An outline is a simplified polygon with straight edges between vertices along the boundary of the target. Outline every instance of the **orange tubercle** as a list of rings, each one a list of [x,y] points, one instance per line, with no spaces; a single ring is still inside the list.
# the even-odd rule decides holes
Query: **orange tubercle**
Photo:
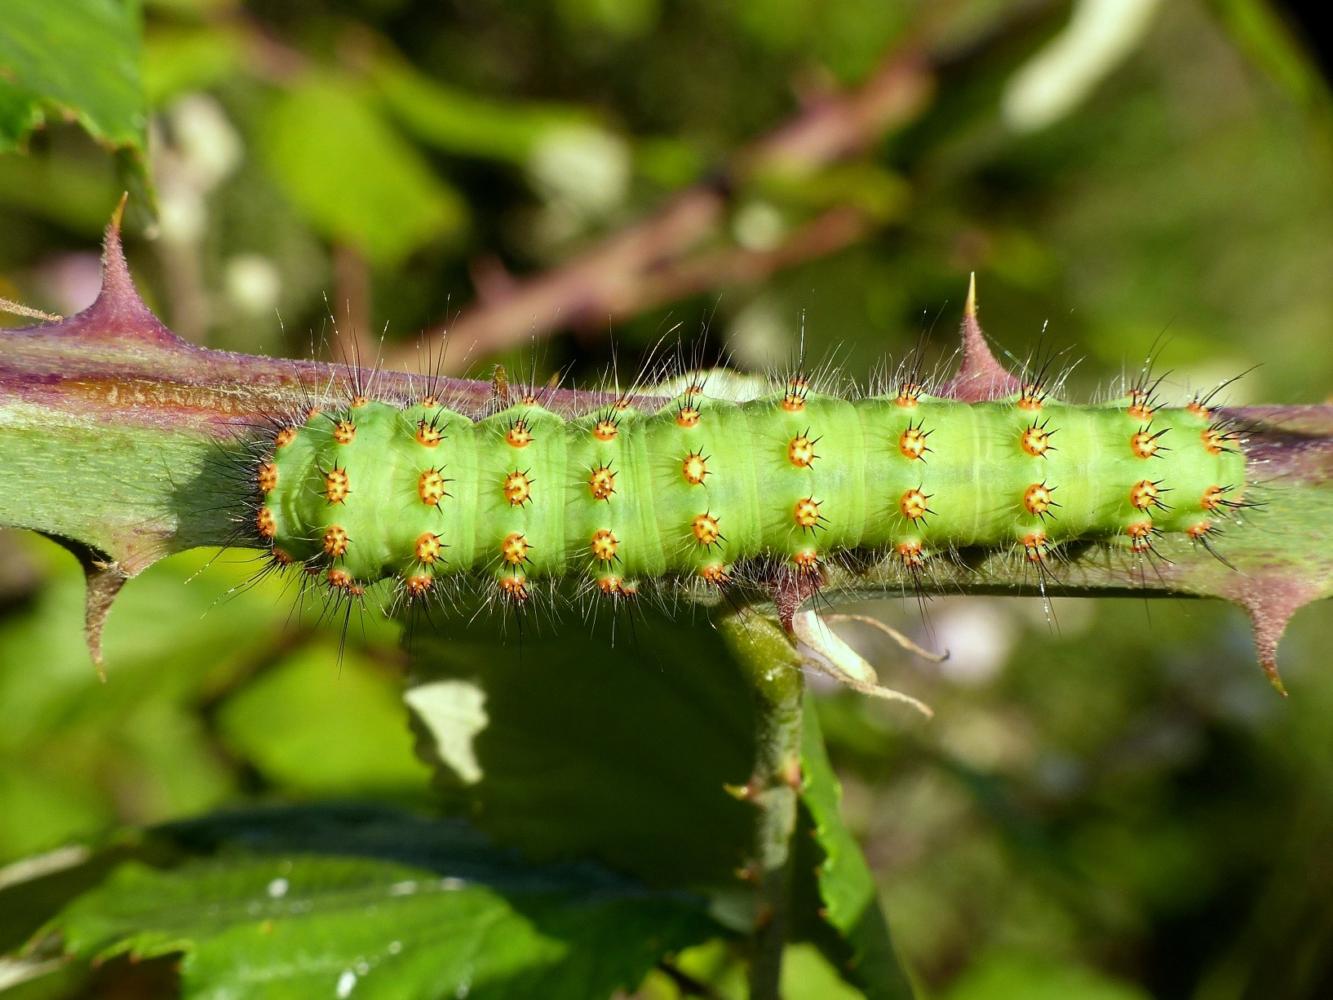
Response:
[[[415,439],[419,444],[429,448],[435,448],[444,438],[443,432],[432,422],[421,420],[418,424]]]
[[[332,433],[332,438],[336,444],[347,445],[352,443],[356,434],[356,426],[351,420],[340,420],[335,423]]]
[[[919,569],[924,564],[924,552],[921,543],[917,541],[906,541],[898,544],[895,551],[902,564],[910,569]]]
[[[259,534],[262,538],[271,539],[275,537],[277,532],[276,522],[272,511],[266,507],[261,507],[256,514],[256,526]]]
[[[335,558],[341,557],[346,553],[349,543],[348,535],[344,528],[335,524],[328,527],[324,533],[322,541],[322,547],[325,554]]]
[[[692,532],[697,541],[703,546],[710,546],[718,542],[720,538],[720,526],[718,518],[708,513],[703,513],[696,516],[692,522]]]
[[[593,469],[588,480],[589,491],[594,500],[607,501],[615,491],[615,480],[616,474],[607,466],[600,466]]]
[[[1045,426],[1035,423],[1024,429],[1020,441],[1023,451],[1034,457],[1042,457],[1051,449],[1050,436],[1055,432],[1047,430]]]
[[[923,432],[920,427],[914,428],[909,426],[900,436],[898,444],[899,450],[902,455],[910,460],[923,460],[924,453],[928,450],[926,442],[927,432]]]
[[[793,509],[793,518],[796,524],[805,529],[812,529],[819,523],[821,502],[807,496],[797,501]]]
[[[805,433],[794,437],[789,441],[787,449],[787,456],[790,463],[799,468],[809,467],[817,457],[814,447],[814,443]]]
[[[532,481],[525,472],[516,470],[506,475],[502,484],[503,494],[511,506],[521,506],[530,500],[531,494]]]
[[[533,435],[526,421],[520,418],[512,423],[506,432],[505,439],[508,445],[515,448],[524,448],[533,441]]]
[[[699,425],[701,418],[700,410],[692,406],[682,406],[677,411],[675,419],[679,427],[686,428],[692,428]]]
[[[404,588],[410,598],[418,597],[426,593],[432,586],[433,578],[426,574],[411,574],[404,579]]]
[[[1148,480],[1141,480],[1132,487],[1130,493],[1130,501],[1132,506],[1139,510],[1146,511],[1155,506],[1161,506],[1160,491],[1157,484]]]
[[[902,494],[899,503],[900,512],[911,521],[915,521],[924,518],[929,511],[928,504],[930,497],[918,489],[909,489]]]
[[[1050,511],[1053,504],[1052,494],[1053,488],[1048,486],[1044,483],[1034,483],[1027,487],[1023,496],[1023,507],[1031,514],[1040,516]]]
[[[345,469],[335,467],[325,475],[325,494],[328,504],[334,504],[343,503],[346,499],[350,492],[350,478]]]
[[[439,535],[431,532],[424,532],[416,540],[414,546],[414,553],[418,562],[427,565],[432,565],[440,558],[443,548],[443,544]]]
[[[297,432],[295,428],[285,427],[278,431],[275,437],[274,442],[275,448],[282,448],[288,445],[295,440]]]
[[[606,562],[615,558],[619,543],[614,533],[608,529],[599,529],[592,534],[590,546],[594,557],[600,561]]]
[[[682,474],[686,481],[692,485],[701,485],[709,473],[707,466],[707,459],[700,453],[694,452],[686,456],[682,463]]]
[[[446,480],[438,469],[427,469],[420,474],[418,482],[418,495],[423,503],[430,506],[438,506],[446,495]]]
[[[592,433],[595,438],[601,441],[608,442],[615,439],[618,434],[618,427],[615,421],[607,419],[597,420],[593,427]]]
[[[272,462],[265,462],[259,468],[256,479],[259,489],[265,493],[271,492],[277,486],[279,474],[278,466]]]
[[[515,532],[509,534],[502,540],[500,548],[501,554],[505,562],[511,565],[519,565],[527,560],[530,546],[523,534]]]
[[[528,599],[529,593],[526,584],[526,577],[521,574],[501,576],[497,582],[500,593],[505,597],[517,603],[522,603]]]

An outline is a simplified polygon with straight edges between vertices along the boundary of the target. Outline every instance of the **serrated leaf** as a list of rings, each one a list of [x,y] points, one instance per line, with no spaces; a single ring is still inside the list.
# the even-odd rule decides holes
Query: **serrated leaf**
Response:
[[[0,31],[0,152],[16,148],[33,129],[48,121],[73,118],[96,139],[109,147],[130,150],[141,162],[146,144],[146,109],[139,71],[139,30],[137,5],[119,0],[5,0]]]
[[[502,626],[477,623],[418,630],[413,640],[411,685],[406,696],[421,736],[419,750],[438,765],[437,784],[451,808],[472,816],[480,827],[536,858],[593,856],[655,884],[742,888],[734,872],[744,865],[752,841],[755,809],[727,792],[726,786],[744,786],[753,768],[753,712],[750,695],[718,634],[703,619],[692,629],[636,608],[633,622],[617,621],[616,641],[566,628],[561,635],[502,639]]]
[[[463,823],[434,821],[375,807],[308,807],[219,816],[161,829],[136,859],[120,864],[103,883],[65,906],[47,928],[61,936],[67,952],[89,961],[126,953],[139,959],[181,952],[182,994],[188,997],[381,997],[566,998],[584,1000],[635,986],[662,955],[717,933],[696,897],[654,890],[591,865],[533,867],[492,846]]]
[[[384,121],[360,90],[337,78],[311,77],[278,96],[263,122],[259,145],[269,170],[292,203],[321,236],[356,247],[374,263],[387,266],[399,262],[415,249],[457,234],[465,225],[466,211],[461,197],[434,173],[421,154]]]
[[[860,988],[870,1000],[895,1000],[915,995],[898,960],[880,903],[875,879],[855,839],[840,818],[841,789],[826,752],[813,699],[805,699],[802,735],[802,761],[801,822],[797,837],[812,836],[816,845],[815,889],[820,905],[818,918],[827,928],[805,928],[848,982]],[[798,868],[798,879],[809,877],[809,871]],[[830,928],[834,935],[823,932]]]

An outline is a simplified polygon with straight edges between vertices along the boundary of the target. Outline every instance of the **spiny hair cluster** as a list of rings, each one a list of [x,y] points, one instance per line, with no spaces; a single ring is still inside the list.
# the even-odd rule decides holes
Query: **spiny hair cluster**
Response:
[[[243,473],[250,486],[241,528],[249,544],[267,550],[271,571],[293,573],[335,605],[356,601],[384,580],[393,607],[482,595],[486,602],[521,611],[542,595],[572,592],[588,601],[625,602],[662,581],[701,598],[738,587],[784,583],[806,597],[818,590],[831,560],[855,569],[889,561],[919,591],[932,562],[971,547],[1011,550],[1044,584],[1064,544],[1103,541],[1145,565],[1160,556],[1157,542],[1165,533],[1182,533],[1211,554],[1223,523],[1248,506],[1242,431],[1212,409],[1212,393],[1181,407],[1164,407],[1146,370],[1118,397],[1085,407],[1058,400],[1045,364],[1027,365],[1014,391],[978,403],[956,399],[912,361],[865,395],[822,391],[835,378],[794,371],[751,393],[709,393],[710,373],[688,372],[674,380],[668,400],[613,394],[586,412],[566,418],[550,407],[549,390],[514,388],[498,377],[484,412],[471,412],[431,380],[409,398],[377,398],[359,370],[249,441]]]

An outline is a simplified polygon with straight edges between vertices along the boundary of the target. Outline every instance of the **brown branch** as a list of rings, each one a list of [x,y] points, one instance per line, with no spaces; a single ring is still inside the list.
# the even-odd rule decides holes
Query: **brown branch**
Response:
[[[459,371],[469,357],[506,350],[564,327],[612,321],[673,299],[731,281],[755,281],[785,267],[846,247],[871,231],[870,221],[849,209],[830,211],[797,232],[811,229],[824,240],[802,248],[789,241],[776,251],[757,252],[733,247],[690,257],[719,228],[735,191],[761,176],[800,177],[865,150],[886,133],[914,119],[927,102],[933,83],[927,60],[914,44],[890,55],[860,87],[813,102],[791,121],[737,152],[721,171],[679,193],[646,218],[610,236],[548,272],[507,284],[450,323],[427,332],[428,340],[445,335],[444,371]]]

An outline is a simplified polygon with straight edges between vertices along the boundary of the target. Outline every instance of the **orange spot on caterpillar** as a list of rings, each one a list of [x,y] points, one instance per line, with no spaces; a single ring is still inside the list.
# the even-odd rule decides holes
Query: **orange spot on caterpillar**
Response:
[[[1039,424],[1034,420],[1032,424],[1025,428],[1021,436],[1020,443],[1023,451],[1034,457],[1042,457],[1049,451],[1054,450],[1050,443],[1051,436],[1055,431],[1046,429],[1049,421],[1044,421]]]
[[[1046,395],[1044,388],[1036,383],[1029,383],[1022,386],[1019,400],[1016,405],[1020,409],[1028,411],[1037,411],[1042,409]]]
[[[350,492],[350,478],[345,469],[334,467],[325,476],[325,495],[329,505],[343,503]]]
[[[1043,562],[1047,555],[1049,550],[1047,538],[1044,532],[1037,530],[1023,536],[1022,541],[1026,558],[1031,562],[1038,563]]]
[[[259,534],[262,538],[269,539],[274,538],[277,532],[276,522],[272,511],[266,507],[260,507],[256,515],[256,526]]]
[[[909,489],[902,494],[899,503],[899,508],[904,517],[912,521],[921,520],[930,511],[928,505],[929,496],[918,489]]]
[[[403,579],[404,589],[410,598],[416,598],[425,594],[432,587],[433,579],[429,574],[412,574]]]
[[[1144,426],[1131,436],[1130,441],[1131,450],[1135,456],[1144,459],[1152,458],[1159,453],[1160,447],[1158,440],[1166,431],[1165,429],[1156,433],[1151,433],[1148,427]]]
[[[275,546],[271,548],[271,554],[275,562],[282,566],[289,566],[295,561],[293,556],[289,553],[282,549]]]
[[[917,541],[903,541],[896,546],[896,554],[905,567],[911,570],[920,569],[924,563],[924,552],[921,543]]]
[[[595,438],[601,441],[608,442],[615,439],[618,434],[618,427],[615,421],[611,419],[601,419],[596,422],[592,429],[592,433]]]
[[[353,581],[351,575],[346,569],[335,567],[328,570],[326,576],[326,580],[330,586],[338,589],[351,590],[353,586]]]
[[[438,469],[427,469],[420,474],[418,482],[418,495],[423,503],[430,506],[438,506],[447,495],[446,488],[446,480]]]
[[[1204,519],[1193,524],[1187,528],[1187,532],[1190,538],[1197,541],[1203,538],[1213,530],[1214,526],[1211,521]]]
[[[923,387],[917,383],[909,381],[900,384],[899,391],[895,401],[896,405],[901,408],[912,408],[916,407],[923,392]]]
[[[720,587],[730,582],[730,576],[725,566],[720,563],[713,563],[702,567],[697,571],[700,578],[710,585]]]
[[[1222,433],[1215,427],[1210,426],[1203,431],[1201,436],[1205,450],[1211,455],[1218,455],[1227,450],[1227,442],[1231,440],[1230,436]]]
[[[926,439],[929,433],[922,430],[920,425],[914,427],[909,424],[908,428],[901,434],[898,443],[899,450],[902,455],[910,460],[924,460],[924,454],[930,450],[927,446]]]
[[[1225,504],[1224,496],[1227,490],[1219,485],[1210,485],[1203,493],[1200,501],[1200,505],[1203,510],[1210,511],[1215,511]]]
[[[696,516],[692,522],[692,532],[697,541],[704,546],[710,546],[716,543],[720,538],[720,527],[718,518],[708,513],[703,513]]]
[[[279,472],[278,466],[272,462],[265,462],[259,468],[256,478],[259,489],[266,494],[276,488],[278,482]]]
[[[1040,483],[1034,483],[1027,487],[1023,496],[1023,506],[1029,513],[1040,517],[1048,513],[1054,504],[1052,497],[1053,487],[1049,487],[1044,482]]]
[[[612,595],[618,595],[622,593],[622,582],[620,578],[615,576],[604,576],[597,579],[597,585],[603,594]]]
[[[615,480],[616,474],[607,466],[600,466],[593,469],[588,480],[589,491],[594,500],[607,501],[615,491]]]
[[[519,401],[522,405],[529,406],[536,406],[538,403],[538,399],[536,395],[532,393],[527,393],[521,397]]]
[[[369,398],[361,394],[356,394],[351,400],[349,404],[351,408],[362,408],[368,405],[370,401]]]
[[[809,439],[808,432],[791,438],[787,448],[787,456],[790,463],[795,466],[801,468],[809,467],[818,457],[814,448],[815,441]]]
[[[440,400],[435,394],[428,394],[420,397],[419,404],[423,407],[436,407],[440,405]]]
[[[515,448],[524,448],[533,441],[533,435],[526,421],[521,417],[512,422],[505,435],[505,439],[508,445]]]
[[[532,481],[526,473],[516,470],[505,476],[502,486],[503,494],[511,506],[521,506],[530,500]]]
[[[1151,520],[1132,523],[1126,527],[1126,534],[1131,538],[1131,551],[1138,553],[1148,552],[1153,546],[1153,536],[1156,530]]]
[[[354,440],[356,432],[356,426],[351,420],[340,420],[335,423],[332,433],[332,438],[337,444],[344,445],[350,444]]]
[[[1187,411],[1205,420],[1211,421],[1213,417],[1213,412],[1197,397],[1188,403],[1186,407]]]
[[[515,532],[507,535],[501,542],[500,549],[502,557],[506,563],[517,566],[526,561],[531,547],[523,534]]]
[[[800,412],[804,410],[809,389],[809,381],[804,375],[798,374],[790,379],[780,405],[782,409],[788,412]]]
[[[515,574],[511,576],[503,576],[497,582],[500,593],[506,598],[516,603],[521,603],[529,599],[529,592],[526,586],[526,577],[521,574]]]
[[[295,440],[297,432],[295,428],[289,427],[283,427],[276,435],[274,441],[275,448],[282,448],[290,444]]]
[[[813,549],[803,550],[792,555],[792,561],[797,568],[806,574],[814,571],[818,568],[819,558],[817,550]]]
[[[707,465],[708,459],[696,451],[687,455],[682,464],[682,474],[686,481],[692,485],[701,485],[709,472]]]
[[[417,430],[415,434],[415,440],[420,444],[429,448],[434,448],[443,440],[444,434],[432,421],[420,420],[417,425]]]
[[[317,406],[307,408],[306,415],[307,422],[322,414],[322,409]]]
[[[329,526],[324,533],[322,540],[323,551],[328,555],[335,558],[343,556],[347,551],[349,540],[347,533],[343,527],[335,524]]]
[[[590,545],[593,555],[597,560],[606,562],[611,560],[615,557],[619,542],[613,532],[608,529],[598,529],[592,536]]]
[[[443,545],[440,536],[431,532],[424,532],[416,540],[414,546],[414,553],[418,562],[427,565],[433,565],[441,556]]]
[[[613,404],[614,408],[621,411],[629,409],[631,405],[630,400],[626,397],[619,397]]]
[[[1144,422],[1150,421],[1154,413],[1150,396],[1148,392],[1140,388],[1130,389],[1127,411],[1132,417]]]
[[[804,529],[812,529],[817,526],[821,518],[820,510],[821,502],[815,500],[810,496],[797,501],[793,509],[793,518],[796,524]]]
[[[691,406],[681,406],[677,411],[675,420],[678,425],[683,428],[692,428],[698,426],[701,419],[701,414],[698,408]]]
[[[1139,510],[1145,511],[1155,506],[1161,507],[1159,484],[1148,480],[1141,480],[1132,487],[1130,493],[1130,501],[1132,506]]]

